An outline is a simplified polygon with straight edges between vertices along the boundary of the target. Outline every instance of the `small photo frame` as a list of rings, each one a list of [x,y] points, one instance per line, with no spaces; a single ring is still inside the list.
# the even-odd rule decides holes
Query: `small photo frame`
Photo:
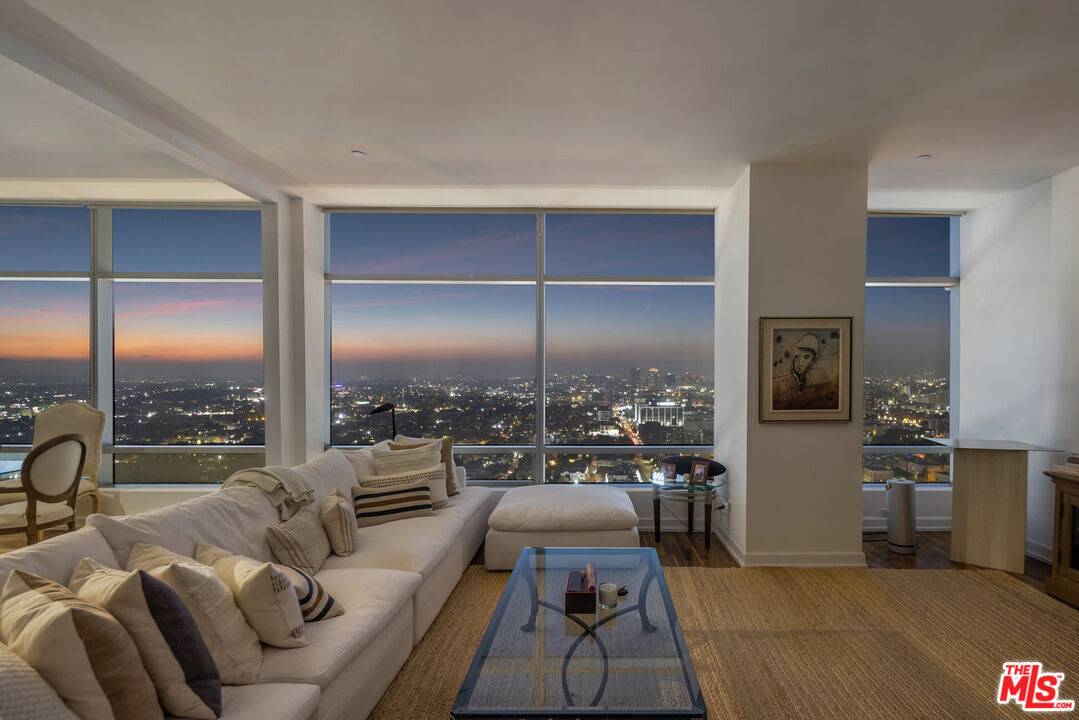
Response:
[[[659,463],[659,469],[665,476],[667,480],[676,480],[676,466],[672,463]]]
[[[692,462],[690,476],[690,483],[696,485],[706,485],[708,480],[709,461],[705,460],[696,460]]]

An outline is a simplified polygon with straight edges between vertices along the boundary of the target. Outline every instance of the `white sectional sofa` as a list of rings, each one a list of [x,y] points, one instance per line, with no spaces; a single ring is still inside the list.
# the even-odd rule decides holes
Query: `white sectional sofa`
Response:
[[[331,556],[315,576],[347,611],[341,616],[305,625],[308,647],[288,649],[266,647],[258,685],[225,686],[223,720],[316,720],[359,719],[367,717],[436,616],[483,541],[495,499],[488,488],[467,487],[432,516],[404,519],[360,530],[356,553],[347,557]],[[111,567],[123,567],[134,542],[149,542],[192,557],[199,541],[261,560],[272,561],[265,528],[280,522],[277,511],[259,489],[233,486],[186,502],[137,515],[117,517],[91,515],[84,529],[0,556],[0,583],[16,567],[67,584],[79,560],[87,556]],[[351,465],[339,450],[329,450],[311,462],[297,467],[315,488],[318,508],[335,488],[348,494],[357,479]]]

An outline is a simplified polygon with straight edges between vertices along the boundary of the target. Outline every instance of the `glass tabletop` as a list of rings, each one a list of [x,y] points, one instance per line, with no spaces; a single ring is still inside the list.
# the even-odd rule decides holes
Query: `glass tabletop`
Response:
[[[472,718],[704,718],[707,712],[656,551],[650,548],[527,548],[521,553],[452,708],[452,717],[461,720]],[[629,590],[610,611],[597,606],[595,613],[566,614],[565,593],[569,573],[583,570],[588,561],[595,565],[597,584],[611,583]]]

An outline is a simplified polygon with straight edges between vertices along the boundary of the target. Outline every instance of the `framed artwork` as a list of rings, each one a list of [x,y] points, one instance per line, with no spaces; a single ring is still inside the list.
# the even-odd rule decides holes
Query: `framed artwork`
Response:
[[[759,422],[851,422],[851,347],[852,317],[761,317],[760,324]]]
[[[676,480],[676,466],[672,463],[659,463],[659,470],[664,473],[667,480]]]
[[[708,478],[709,461],[703,460],[696,460],[692,462],[690,476],[692,485],[706,485]]]

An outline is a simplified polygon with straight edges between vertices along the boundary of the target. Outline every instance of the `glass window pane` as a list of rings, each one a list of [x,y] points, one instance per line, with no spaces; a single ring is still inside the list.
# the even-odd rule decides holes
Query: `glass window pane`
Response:
[[[952,244],[958,242],[959,219],[951,217],[870,217],[867,221],[867,277],[950,277],[951,264],[950,260]]]
[[[256,210],[156,209],[118,209],[113,211],[113,265],[116,272],[207,272],[262,273],[261,238],[261,213]]]
[[[24,206],[0,206],[0,270],[13,271],[90,271],[91,210],[80,207]]]
[[[332,406],[331,439],[333,444],[371,443],[391,436],[390,413],[368,416],[369,409],[386,402],[395,403],[398,433],[416,436],[453,435],[457,444],[519,444],[533,441],[535,433],[535,288],[530,286],[485,285],[337,284],[332,286]]]
[[[484,454],[480,455],[456,453],[455,458],[455,465],[466,468],[466,476],[469,481],[515,481],[530,482],[534,479],[533,461],[534,453],[522,452]]]
[[[0,444],[32,443],[33,416],[46,407],[70,400],[89,401],[90,294],[88,281],[0,281]]]
[[[625,286],[548,286],[546,322],[546,423],[548,443],[572,445],[631,444],[660,445],[713,444],[714,385],[713,380],[714,288],[691,286],[661,287]]]
[[[901,445],[932,444],[927,438],[948,436],[949,430],[950,405],[949,380],[950,292],[942,288],[909,288],[875,287],[866,289],[865,398],[863,431],[865,444]]]
[[[714,239],[715,219],[713,214],[610,214],[551,213],[545,215],[546,274],[552,275],[635,276],[714,276]]]
[[[262,315],[261,283],[142,282],[114,284],[115,444],[260,444],[264,443]]]
[[[659,462],[668,454],[616,454],[594,453],[548,453],[545,457],[545,468],[546,482],[573,483],[630,483],[647,484],[651,482],[652,473],[659,470]],[[697,457],[712,458],[711,453],[696,453]]]
[[[950,455],[946,453],[911,453],[887,454],[863,453],[863,483],[883,483],[892,478],[908,479],[921,482],[950,483]]]
[[[150,454],[115,454],[113,465],[114,484],[220,484],[237,470],[265,466],[265,455],[261,453],[228,454],[199,453],[154,453]]]
[[[330,213],[328,225],[328,272],[339,274],[399,275],[534,275],[536,271],[536,215],[532,213],[504,214],[444,213],[345,213]]]

